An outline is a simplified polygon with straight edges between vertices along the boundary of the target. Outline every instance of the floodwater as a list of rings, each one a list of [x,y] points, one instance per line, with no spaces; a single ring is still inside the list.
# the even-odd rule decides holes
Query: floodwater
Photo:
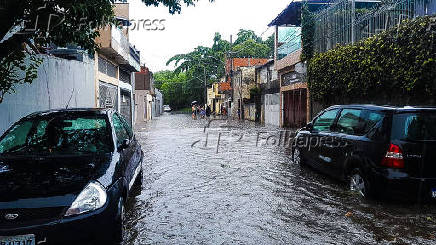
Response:
[[[348,192],[345,184],[334,180],[311,169],[292,164],[289,148],[280,135],[280,129],[271,127],[267,128],[250,123],[214,121],[207,128],[207,120],[192,120],[189,115],[166,114],[136,130],[145,154],[144,167],[144,178],[141,194],[129,200],[127,206],[127,225],[125,244],[436,244],[436,205],[393,204],[380,201],[365,201]]]

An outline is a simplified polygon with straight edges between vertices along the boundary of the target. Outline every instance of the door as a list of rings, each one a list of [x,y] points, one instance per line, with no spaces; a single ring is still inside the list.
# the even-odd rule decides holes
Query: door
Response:
[[[120,112],[123,117],[127,120],[129,125],[131,125],[131,115],[132,109],[131,100],[131,96],[130,92],[122,90],[121,91],[120,96],[121,94]]]
[[[322,113],[317,117],[313,121],[313,128],[303,137],[305,137],[304,141],[306,146],[303,152],[304,156],[308,161],[312,165],[317,168],[322,169],[324,164],[321,159],[323,156],[321,153],[321,145],[325,137],[329,135],[331,131],[332,126],[336,119],[339,109],[332,109]]]
[[[286,127],[297,128],[302,127],[306,125],[307,119],[307,89],[298,89],[284,92],[283,107],[283,125]]]
[[[119,151],[121,156],[121,160],[123,172],[123,176],[126,178],[127,184],[131,184],[130,183],[135,171],[135,167],[132,161],[133,156],[135,151],[135,142],[132,142],[133,137],[130,136],[134,134],[128,131],[125,125],[127,124],[123,122],[123,118],[116,113],[112,114],[112,119],[117,139],[117,147],[119,150],[123,143],[123,141],[127,139],[131,141],[128,147]]]
[[[325,171],[331,163],[332,159],[327,156],[326,155],[323,148],[323,144],[328,140],[331,134],[333,125],[334,125],[339,109],[333,109],[324,112],[313,121],[313,128],[310,132],[309,137],[307,140],[308,144],[307,153],[307,159],[311,162],[313,166],[323,171]]]

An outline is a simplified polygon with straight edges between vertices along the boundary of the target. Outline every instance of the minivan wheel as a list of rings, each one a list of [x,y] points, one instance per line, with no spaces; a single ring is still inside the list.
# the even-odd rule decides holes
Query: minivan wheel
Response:
[[[299,165],[304,165],[304,162],[302,158],[300,149],[299,148],[295,148],[293,154],[293,163]]]
[[[360,196],[364,198],[368,198],[369,197],[368,193],[369,194],[368,184],[361,172],[360,169],[356,168],[352,170],[352,171],[349,178],[349,188],[351,192],[359,194]]]
[[[114,239],[114,244],[118,245],[122,244],[124,239],[125,225],[125,208],[124,199],[121,197],[119,201],[119,207],[118,216],[115,222]]]

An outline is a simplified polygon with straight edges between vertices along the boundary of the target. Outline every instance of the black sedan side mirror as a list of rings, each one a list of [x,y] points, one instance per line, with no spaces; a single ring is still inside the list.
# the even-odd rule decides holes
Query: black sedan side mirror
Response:
[[[121,142],[123,143],[119,146],[119,150],[123,150],[129,147],[130,145],[130,141],[129,139],[125,139]]]
[[[305,128],[307,128],[305,129],[309,131],[313,130],[313,126],[312,122],[311,122],[307,124]]]

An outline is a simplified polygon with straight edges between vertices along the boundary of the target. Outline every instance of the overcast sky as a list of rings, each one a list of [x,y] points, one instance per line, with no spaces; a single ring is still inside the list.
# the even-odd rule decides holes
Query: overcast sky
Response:
[[[216,0],[212,4],[207,0],[201,0],[194,6],[188,7],[184,7],[181,14],[170,15],[167,8],[162,6],[158,7],[147,7],[139,0],[129,0],[130,6],[130,19],[138,20],[143,19],[166,19],[163,23],[165,27],[165,31],[148,31],[142,28],[140,30],[130,31],[130,42],[136,46],[141,52],[141,63],[146,65],[154,72],[167,69],[173,70],[173,65],[166,67],[167,60],[176,54],[185,53],[189,52],[199,45],[206,46],[211,46],[213,42],[214,32],[220,32],[225,40],[229,40],[232,33],[234,36],[234,40],[239,29],[250,29],[255,31],[259,35],[263,35],[264,39],[273,33],[273,27],[268,30],[267,26],[292,0]]]

